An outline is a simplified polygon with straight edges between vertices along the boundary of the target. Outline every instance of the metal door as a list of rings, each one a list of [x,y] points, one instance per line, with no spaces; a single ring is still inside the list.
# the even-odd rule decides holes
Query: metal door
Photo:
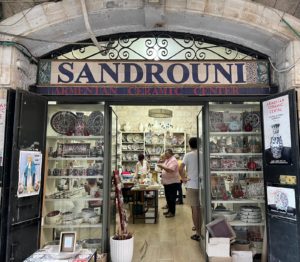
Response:
[[[45,149],[45,140],[47,117],[47,102],[45,98],[25,91],[16,91],[16,95],[15,102],[13,120],[13,129],[9,136],[12,137],[12,149],[9,163],[10,169],[5,175],[9,177],[6,185],[8,191],[3,200],[8,208],[6,209],[7,220],[6,224],[7,230],[7,234],[5,252],[5,261],[22,261],[39,248],[39,240],[41,213],[44,164],[42,164],[41,185],[41,189],[39,195],[18,198],[17,194],[19,177],[19,158],[21,150],[38,150],[44,155]],[[44,163],[44,156],[42,161]]]
[[[201,237],[200,244],[203,250],[205,250],[205,226],[207,222],[207,212],[206,197],[209,192],[207,192],[207,188],[206,183],[207,177],[205,174],[205,168],[204,163],[205,163],[204,159],[206,150],[205,149],[205,145],[206,145],[205,141],[207,141],[206,135],[204,131],[205,129],[205,118],[206,120],[205,114],[206,110],[205,109],[205,105],[198,114],[197,119],[197,137],[199,142],[198,145],[198,164],[199,182],[198,180],[199,186],[199,194],[201,209]]]

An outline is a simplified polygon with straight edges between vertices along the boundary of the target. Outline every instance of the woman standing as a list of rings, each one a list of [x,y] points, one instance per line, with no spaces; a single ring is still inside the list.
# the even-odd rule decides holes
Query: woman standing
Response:
[[[144,156],[143,154],[139,154],[138,157],[138,162],[136,164],[135,169],[136,179],[145,178],[147,174],[150,170],[150,166],[148,162],[146,161]]]

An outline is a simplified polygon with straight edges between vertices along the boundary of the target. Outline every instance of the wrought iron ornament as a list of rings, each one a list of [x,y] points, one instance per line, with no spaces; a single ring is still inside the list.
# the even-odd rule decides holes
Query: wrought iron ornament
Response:
[[[51,53],[51,58],[70,59],[83,59],[118,60],[158,60],[162,61],[175,60],[189,60],[193,61],[212,60],[256,60],[264,57],[256,52],[234,44],[206,37],[189,34],[158,32],[149,32],[137,34],[121,34],[110,36],[106,38],[99,39],[100,43],[104,48],[100,51],[93,45],[78,48],[78,46],[69,46]]]

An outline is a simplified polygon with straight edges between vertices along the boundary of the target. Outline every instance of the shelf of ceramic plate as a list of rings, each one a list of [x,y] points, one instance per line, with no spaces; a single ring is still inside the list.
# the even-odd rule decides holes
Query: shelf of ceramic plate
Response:
[[[87,223],[85,224],[72,224],[66,225],[68,224],[63,225],[57,224],[49,225],[51,224],[47,225],[45,224],[41,226],[44,228],[53,229],[70,228],[100,228],[102,227],[102,223],[95,224],[91,224]]]
[[[230,153],[224,152],[226,153],[212,153],[211,152],[210,157],[225,156],[243,156],[262,157],[262,153]]]
[[[122,144],[133,143],[139,144],[143,144],[144,142],[144,133],[142,132],[123,132],[122,135]]]
[[[242,226],[246,227],[253,226],[264,226],[265,224],[265,222],[264,221],[256,223],[246,222],[244,222],[240,220],[233,220],[235,221],[231,221],[228,223],[232,226]]]
[[[243,131],[235,132],[231,131],[221,132],[212,132],[211,130],[210,135],[211,136],[240,136],[238,135],[245,136],[261,136],[261,132],[247,132]]]
[[[78,196],[73,197],[75,196],[68,198],[48,198],[46,195],[45,201],[48,202],[67,201],[84,201],[82,202],[89,201],[103,201],[103,198],[99,197],[98,198],[92,197],[86,196],[88,197]]]
[[[265,203],[265,200],[263,199],[235,199],[225,200],[219,199],[221,200],[212,200],[211,202],[214,204],[222,203],[223,204],[248,204],[253,203],[253,204],[257,203],[255,204],[261,203]]]
[[[104,136],[103,135],[99,136],[73,136],[57,135],[51,135],[46,137],[48,138],[46,139],[54,139],[58,141],[61,140],[93,140],[104,139]]]
[[[222,174],[226,175],[243,174],[248,174],[252,175],[259,176],[263,175],[263,171],[257,171],[247,170],[241,171],[243,170],[233,171],[234,170],[230,171],[224,170],[217,171],[211,170],[211,174]]]
[[[74,156],[75,157],[50,157],[49,156],[48,161],[60,161],[77,160],[83,160],[81,161],[87,160],[102,161],[103,159],[103,157],[87,157],[89,156],[83,157],[78,157]]]
[[[87,176],[56,176],[50,175],[52,176],[48,176],[47,179],[60,179],[65,178],[80,179],[91,179],[96,178],[103,179],[103,175]]]

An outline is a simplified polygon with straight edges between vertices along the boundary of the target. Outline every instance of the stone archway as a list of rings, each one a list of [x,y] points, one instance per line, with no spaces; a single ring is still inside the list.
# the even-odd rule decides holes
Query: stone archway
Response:
[[[277,10],[251,2],[241,0],[207,1],[203,0],[197,1],[143,1],[129,0],[125,2],[107,1],[86,1],[89,19],[93,32],[97,36],[126,32],[147,31],[154,31],[152,30],[186,32],[214,37],[249,47],[267,55],[275,62],[278,68],[294,64],[300,56],[300,45],[296,35],[282,20],[283,15],[293,28],[300,28],[300,21],[294,17],[283,13]],[[20,13],[1,22],[0,27],[3,34],[0,33],[0,40],[8,40],[17,42],[27,47],[34,56],[39,57],[68,43],[81,41],[90,37],[84,25],[82,9],[80,1],[65,0],[57,3],[44,3],[33,8],[28,12]],[[20,66],[16,60],[25,60],[12,53],[8,55],[12,58],[8,61],[7,54],[10,52],[7,47],[1,47],[0,57],[6,57],[6,62],[1,64],[2,69],[8,73],[22,74],[24,80],[28,74],[35,74],[35,69],[30,72],[23,72],[27,65]],[[300,86],[300,77],[295,73],[300,70],[300,65],[296,65],[286,74],[282,75],[277,72],[275,78],[283,89]],[[13,81],[14,76],[9,80],[5,79],[5,83],[0,82],[2,86],[25,86],[17,81]],[[27,38],[14,37],[15,34]],[[30,80],[27,84],[35,84]],[[45,40],[38,41],[32,39]]]

